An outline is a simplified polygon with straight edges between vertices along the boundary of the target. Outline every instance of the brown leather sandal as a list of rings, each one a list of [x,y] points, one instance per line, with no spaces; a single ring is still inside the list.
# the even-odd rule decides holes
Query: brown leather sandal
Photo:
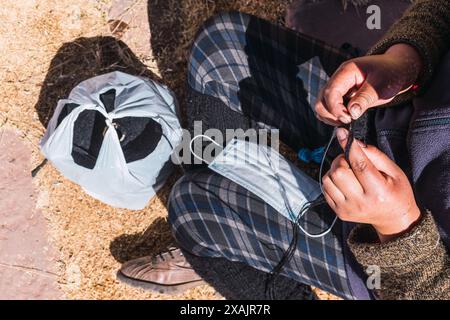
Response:
[[[169,250],[158,255],[154,256],[147,256],[131,260],[123,264],[117,275],[118,279],[122,282],[134,287],[138,287],[143,289],[160,293],[173,294],[181,293],[191,288],[205,284],[201,277],[196,273],[184,256],[180,249],[174,248],[170,248]]]

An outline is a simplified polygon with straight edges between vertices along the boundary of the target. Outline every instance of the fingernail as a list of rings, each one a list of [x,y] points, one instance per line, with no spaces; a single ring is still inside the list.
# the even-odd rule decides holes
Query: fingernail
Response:
[[[366,144],[362,141],[358,140],[358,145],[359,143],[360,147],[365,148],[367,148],[367,144]]]
[[[343,140],[347,139],[348,135],[348,131],[342,128],[338,128],[336,132],[336,135],[339,141],[343,141]]]
[[[348,116],[342,116],[338,118],[340,122],[347,124],[349,124],[350,123],[352,119]]]
[[[360,105],[359,104],[355,104],[350,108],[350,112],[353,118],[354,119],[355,119],[359,118],[362,112],[362,109]]]

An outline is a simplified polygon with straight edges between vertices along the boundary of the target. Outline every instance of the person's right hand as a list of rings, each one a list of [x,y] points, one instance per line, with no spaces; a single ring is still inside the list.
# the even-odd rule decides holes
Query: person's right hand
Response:
[[[362,57],[350,60],[341,65],[321,91],[315,107],[317,118],[330,125],[337,126],[349,123],[353,120],[359,118],[367,109],[383,105],[391,101],[398,95],[411,88],[417,80],[422,69],[422,63],[420,55],[412,46],[405,44],[396,44],[388,49],[385,54]],[[343,105],[345,98],[352,90],[358,90],[353,95],[347,105]]]
[[[348,161],[343,154],[337,157],[333,162],[330,169],[323,178],[323,193],[327,202],[341,220],[357,223],[371,224],[377,232],[381,242],[389,241],[408,231],[421,218],[421,212],[416,202],[411,184],[406,175],[388,156],[374,146],[367,146],[356,139],[350,149]],[[342,149],[346,148],[350,132],[343,128],[338,128],[336,134]]]

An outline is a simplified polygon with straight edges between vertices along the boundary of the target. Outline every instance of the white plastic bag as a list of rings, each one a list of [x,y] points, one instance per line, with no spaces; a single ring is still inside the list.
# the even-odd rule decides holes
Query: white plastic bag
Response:
[[[81,83],[73,89],[67,100],[60,100],[41,143],[41,151],[65,177],[82,186],[88,194],[112,206],[131,209],[142,209],[154,195],[170,172],[170,156],[174,148],[181,142],[182,134],[181,128],[176,112],[176,101],[167,88],[147,79],[130,75],[120,72],[114,72],[89,79]],[[148,138],[150,134],[156,136],[160,131],[161,137],[154,137],[150,139],[154,146],[148,155]],[[104,96],[114,96],[113,106],[105,104]],[[125,140],[129,140],[126,149],[129,154],[127,160],[123,145]],[[127,130],[133,133],[127,136]]]

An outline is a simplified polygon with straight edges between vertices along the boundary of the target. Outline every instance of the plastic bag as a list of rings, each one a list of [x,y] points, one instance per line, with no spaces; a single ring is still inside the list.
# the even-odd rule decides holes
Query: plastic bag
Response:
[[[136,210],[144,208],[170,173],[171,164],[170,159],[171,153],[181,141],[182,133],[176,110],[176,100],[168,89],[148,79],[134,76],[119,72],[113,72],[86,80],[74,88],[67,99],[59,101],[41,144],[41,151],[64,176],[81,186],[90,195],[112,206]]]

